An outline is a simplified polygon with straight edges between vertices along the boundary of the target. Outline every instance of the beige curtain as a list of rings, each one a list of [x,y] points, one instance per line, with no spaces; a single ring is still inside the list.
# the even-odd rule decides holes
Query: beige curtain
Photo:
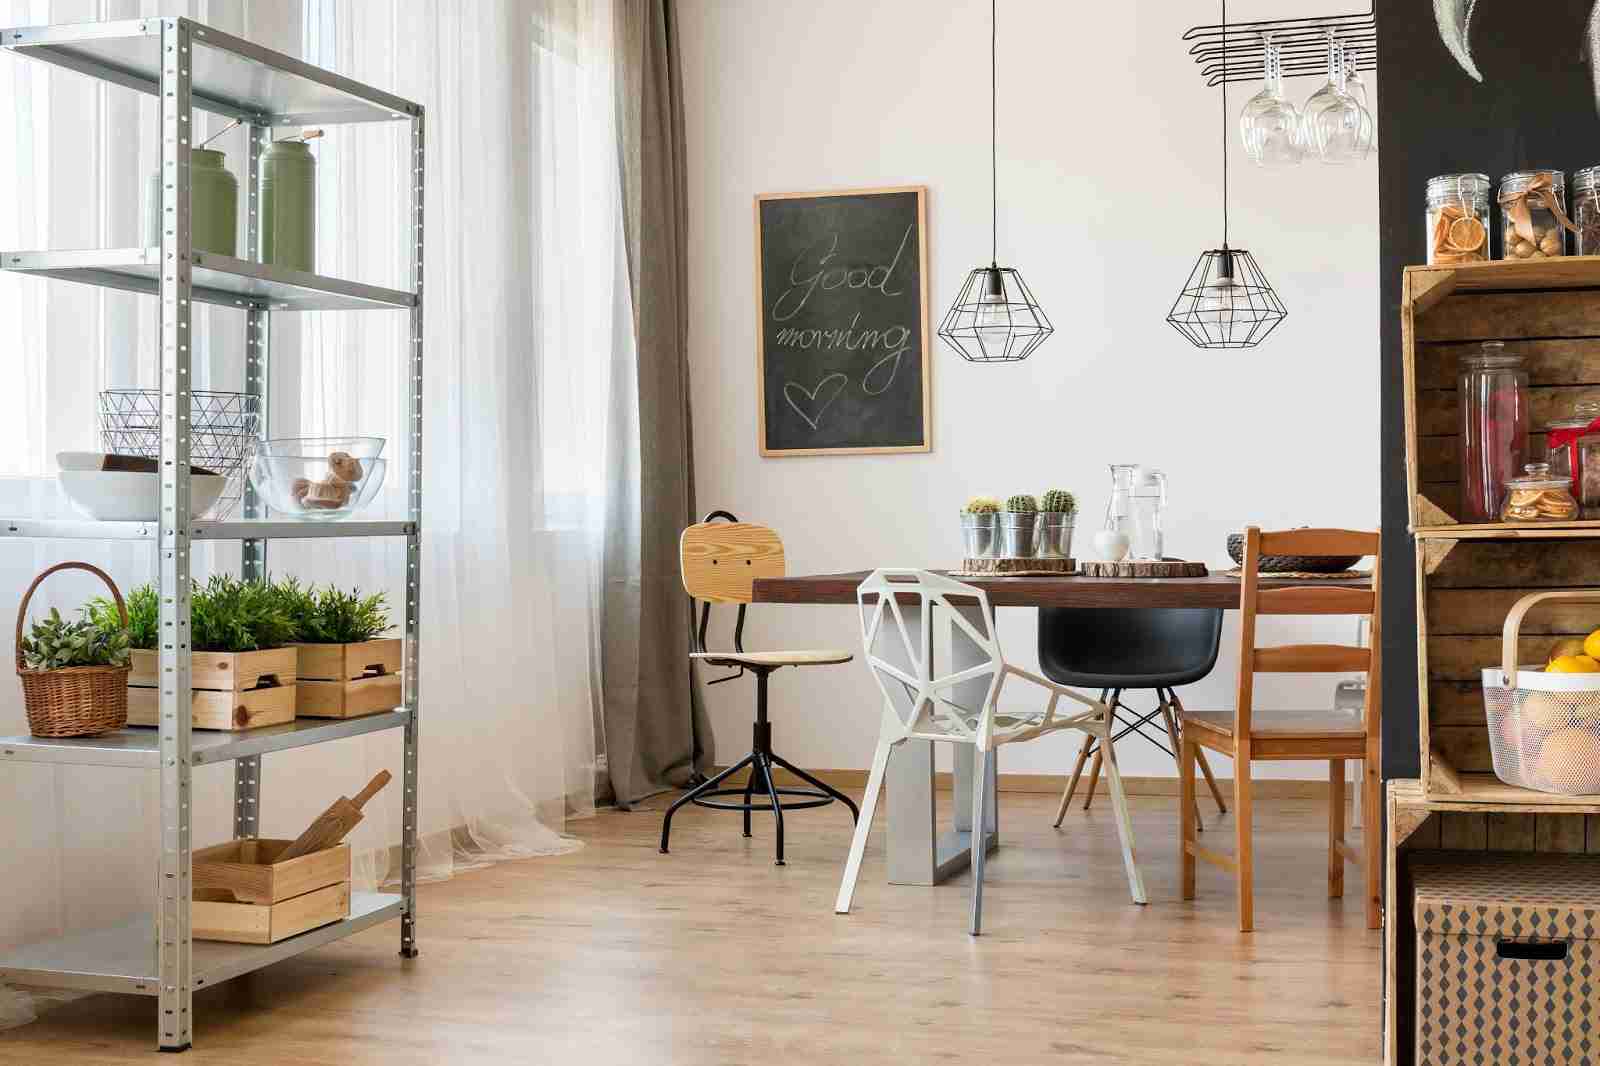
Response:
[[[632,410],[613,409],[609,475],[614,481],[603,562],[601,648],[606,753],[615,800],[622,807],[669,787],[682,787],[704,769],[712,750],[708,722],[693,687],[687,657],[690,621],[678,574],[677,539],[683,527],[695,519],[687,351],[684,151],[681,68],[670,0],[619,0],[616,9],[618,118],[628,279],[632,291],[638,354],[634,380],[614,382],[614,404],[631,395]]]

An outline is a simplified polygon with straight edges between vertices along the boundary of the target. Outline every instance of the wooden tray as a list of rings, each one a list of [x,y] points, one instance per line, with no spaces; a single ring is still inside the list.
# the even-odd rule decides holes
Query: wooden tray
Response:
[[[1139,560],[1135,561],[1085,561],[1082,565],[1082,576],[1094,578],[1186,578],[1205,577],[1209,573],[1204,563],[1179,560]]]
[[[995,574],[1025,575],[1071,575],[1077,571],[1077,561],[1072,558],[1036,558],[987,557],[983,558],[965,558],[956,574],[960,576],[975,576]]]

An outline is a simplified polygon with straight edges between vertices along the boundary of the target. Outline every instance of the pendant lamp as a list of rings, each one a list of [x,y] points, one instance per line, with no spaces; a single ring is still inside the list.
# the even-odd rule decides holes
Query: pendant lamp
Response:
[[[1227,94],[1227,0],[1222,0],[1222,84],[1223,196],[1223,247],[1203,252],[1168,315],[1167,321],[1198,348],[1245,348],[1257,346],[1287,316],[1287,310],[1252,255],[1247,250],[1228,247],[1228,148],[1229,132]]]
[[[991,264],[970,271],[957,298],[941,321],[938,334],[966,360],[979,363],[1016,362],[1027,358],[1054,330],[1017,269],[997,265],[997,96],[996,65],[997,19],[996,0],[991,1]]]

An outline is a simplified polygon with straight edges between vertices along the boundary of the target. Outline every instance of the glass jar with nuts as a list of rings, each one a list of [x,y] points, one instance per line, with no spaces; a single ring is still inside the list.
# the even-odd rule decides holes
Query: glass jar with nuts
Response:
[[[1563,172],[1553,170],[1515,171],[1503,176],[1500,182],[1497,195],[1502,215],[1502,235],[1501,258],[1508,260],[1535,259],[1567,255],[1565,231],[1576,229],[1566,212],[1565,179]]]
[[[1503,522],[1535,522],[1568,521],[1578,518],[1579,508],[1572,494],[1569,478],[1552,474],[1549,463],[1530,463],[1525,466],[1525,476],[1507,479],[1506,484],[1507,493],[1500,517]]]
[[[1592,166],[1573,172],[1573,216],[1577,226],[1576,246],[1578,255],[1600,255],[1600,166]]]
[[[1426,229],[1428,245],[1427,261],[1429,265],[1484,261],[1488,259],[1489,196],[1490,182],[1486,174],[1469,173],[1435,176],[1426,185]]]

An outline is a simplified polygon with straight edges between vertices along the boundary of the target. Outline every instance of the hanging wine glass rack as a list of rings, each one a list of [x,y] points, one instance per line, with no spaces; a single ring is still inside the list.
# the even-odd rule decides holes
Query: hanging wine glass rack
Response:
[[[1235,22],[1193,26],[1181,36],[1209,88],[1225,83],[1258,82],[1264,77],[1261,37],[1269,33],[1281,49],[1283,77],[1327,76],[1327,32],[1332,29],[1343,42],[1357,72],[1377,69],[1377,39],[1375,9],[1371,2],[1366,13]]]

